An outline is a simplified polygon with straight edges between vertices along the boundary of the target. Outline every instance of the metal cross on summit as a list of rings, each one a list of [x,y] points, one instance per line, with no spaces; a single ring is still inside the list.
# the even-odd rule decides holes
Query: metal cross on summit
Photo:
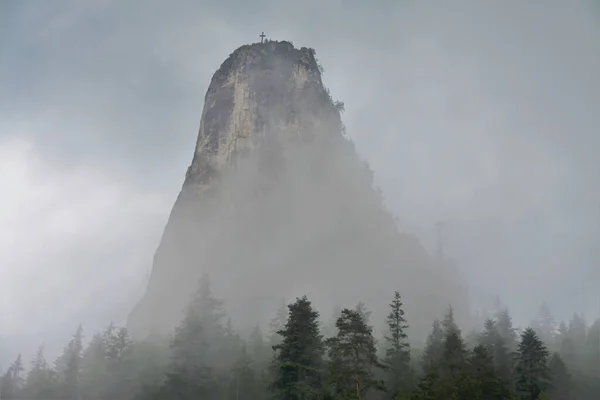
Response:
[[[263,31],[261,34],[262,35],[259,35],[261,39],[261,43],[265,42],[264,41],[265,35]]]

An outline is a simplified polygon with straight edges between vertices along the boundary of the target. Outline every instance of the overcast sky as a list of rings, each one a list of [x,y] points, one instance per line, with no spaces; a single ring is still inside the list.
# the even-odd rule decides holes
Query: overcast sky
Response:
[[[596,1],[465,1],[439,2],[395,0],[214,1],[104,0],[3,0],[0,11],[0,332],[13,335],[31,335],[75,323],[94,313],[94,321],[122,318],[149,268],[158,240],[192,157],[205,92],[213,73],[236,47],[259,40],[261,30],[270,38],[315,48],[333,97],[346,103],[345,124],[361,155],[370,162],[387,202],[403,229],[416,234],[430,247],[435,221],[446,220],[447,254],[457,260],[478,304],[490,303],[497,293],[521,316],[536,310],[544,298],[559,315],[580,311],[597,315],[600,284],[600,4]]]

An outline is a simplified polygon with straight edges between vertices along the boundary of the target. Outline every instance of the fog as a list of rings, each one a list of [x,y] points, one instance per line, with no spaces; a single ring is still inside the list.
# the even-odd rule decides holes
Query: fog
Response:
[[[369,161],[388,208],[393,212],[402,231],[415,234],[428,249],[435,251],[434,223],[444,221],[444,247],[468,283],[472,309],[489,308],[499,294],[519,324],[526,324],[544,299],[558,318],[566,318],[575,311],[598,316],[600,162],[597,157],[599,124],[600,11],[594,2],[504,2],[502,6],[466,0],[447,5],[383,1],[371,9],[359,1],[283,3],[269,0],[249,3],[133,1],[126,3],[109,0],[91,3],[64,1],[60,5],[39,1],[0,4],[0,265],[1,361],[13,357],[17,349],[33,349],[43,341],[58,347],[81,322],[89,334],[113,320],[121,323],[145,287],[153,255],[191,159],[205,92],[216,69],[235,48],[257,40],[262,30],[273,40],[290,40],[297,46],[314,47],[325,70],[323,80],[334,98],[345,101],[343,120],[360,156]]]

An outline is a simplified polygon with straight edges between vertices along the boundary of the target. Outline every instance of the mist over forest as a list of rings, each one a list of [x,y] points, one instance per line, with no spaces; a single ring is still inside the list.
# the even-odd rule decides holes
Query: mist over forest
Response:
[[[69,0],[60,8],[41,2],[0,4],[0,137],[0,398],[121,398],[125,399],[216,398],[444,399],[448,397],[493,399],[598,399],[600,378],[600,162],[597,156],[600,94],[600,8],[592,1],[491,5],[468,1],[434,7],[420,3],[310,2],[301,7],[265,1],[254,5],[207,1],[171,7],[157,1],[122,3],[110,0],[88,6]]]

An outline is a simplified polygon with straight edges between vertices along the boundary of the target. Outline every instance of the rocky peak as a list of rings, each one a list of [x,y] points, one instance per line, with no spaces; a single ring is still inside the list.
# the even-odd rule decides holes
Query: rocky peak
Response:
[[[440,315],[449,302],[460,309],[459,300],[449,280],[415,238],[399,233],[392,217],[383,205],[379,193],[373,189],[372,172],[357,155],[351,142],[344,137],[339,104],[333,101],[323,83],[314,50],[306,48],[296,49],[291,43],[269,41],[240,47],[231,54],[214,75],[206,94],[196,148],[180,194],[175,203],[154,259],[152,272],[146,292],[129,316],[128,324],[134,336],[143,336],[153,332],[167,332],[178,323],[202,272],[210,273],[216,295],[224,299],[234,321],[251,326],[272,316],[272,307],[283,297],[290,299],[306,294],[319,306],[329,310],[333,305],[352,306],[363,300],[376,311],[385,308],[394,290],[401,291],[406,300],[407,313],[418,308],[410,324],[428,331],[431,319]]]
[[[339,114],[322,83],[320,70],[313,49],[306,48],[296,49],[290,42],[270,41],[243,46],[234,51],[222,64],[213,77],[205,97],[205,102],[193,160],[187,172],[185,185],[198,185],[200,189],[226,168],[236,163],[239,157],[255,150],[261,145],[307,139],[310,134],[318,131],[325,132],[331,129],[319,129],[314,125],[327,123],[341,126]]]

